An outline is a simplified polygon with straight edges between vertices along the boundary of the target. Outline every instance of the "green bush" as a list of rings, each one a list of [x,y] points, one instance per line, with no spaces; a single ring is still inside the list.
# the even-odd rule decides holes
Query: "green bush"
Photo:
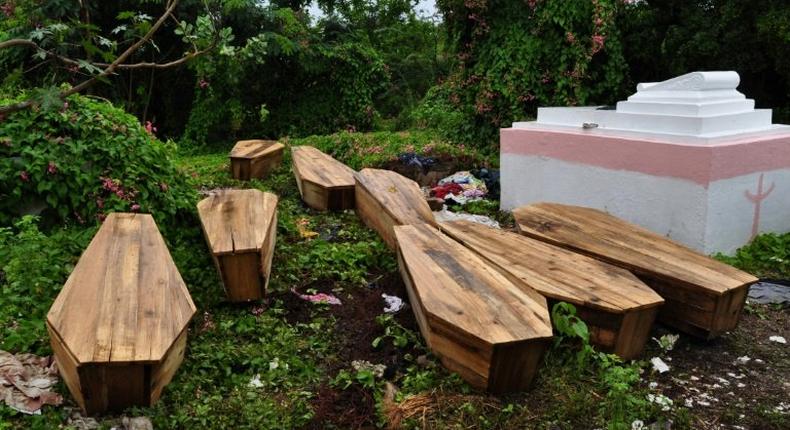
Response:
[[[463,145],[455,145],[440,137],[435,132],[423,131],[413,131],[409,132],[383,132],[363,133],[341,132],[329,135],[311,136],[305,138],[285,140],[292,146],[305,145],[314,146],[353,168],[358,170],[366,167],[379,168],[389,167],[390,164],[398,161],[398,155],[404,152],[415,152],[421,155],[433,157],[442,160],[455,160],[468,166],[483,165],[497,165],[497,157]]]
[[[499,128],[509,126],[514,121],[527,119],[535,114],[538,106],[573,105],[614,102],[622,91],[627,70],[619,34],[614,21],[620,0],[568,0],[564,1],[536,0],[517,2],[502,0],[441,0],[436,3],[444,14],[457,62],[455,69],[441,85],[442,89],[431,92],[425,102],[429,106],[418,109],[418,116],[423,122],[440,124],[453,140],[476,145],[487,145],[496,142]]]
[[[45,355],[49,354],[49,347],[44,320],[50,306],[75,264],[80,254],[94,233],[94,229],[58,229],[47,235],[39,231],[36,217],[26,216],[18,220],[13,227],[0,227],[0,302],[2,306],[0,313],[0,349],[15,352],[22,351]]]
[[[261,10],[259,34],[253,35],[233,49],[227,49],[220,54],[199,59],[195,63],[199,79],[195,89],[195,99],[185,133],[187,141],[202,145],[248,136],[302,136],[330,133],[343,129],[366,130],[371,128],[378,115],[373,98],[387,87],[389,76],[380,54],[364,38],[335,40],[309,24],[309,17],[287,8],[272,7]]]
[[[13,218],[26,214],[38,214],[47,222],[70,220],[85,223],[103,219],[105,214],[116,211],[150,212],[160,221],[175,214],[180,209],[190,207],[192,193],[170,159],[171,147],[155,138],[129,114],[107,102],[80,95],[68,97],[65,103],[52,101],[50,105],[9,114],[0,124],[0,224],[9,224]],[[15,100],[0,98],[0,103],[4,104]],[[16,100],[25,98],[27,94],[21,94]]]

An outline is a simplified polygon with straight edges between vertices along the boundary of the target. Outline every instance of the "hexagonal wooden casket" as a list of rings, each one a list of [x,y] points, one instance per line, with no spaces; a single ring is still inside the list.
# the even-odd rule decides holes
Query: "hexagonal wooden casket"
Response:
[[[274,194],[254,189],[245,190],[221,190],[198,202],[198,211],[205,237],[222,280],[228,300],[236,302],[264,299],[269,278],[276,239],[278,198]]]
[[[296,146],[291,148],[292,152],[292,169],[303,201],[310,207],[317,210],[340,210],[351,209],[355,207],[354,195],[355,189],[354,170],[312,146]]]
[[[396,241],[393,230],[394,226],[425,223],[437,227],[434,216],[419,186],[416,182],[393,171],[380,169],[364,168],[356,176],[356,190],[355,194],[357,214],[367,226],[377,231],[384,242],[393,250],[397,247]]]
[[[750,285],[759,280],[754,276],[692,250],[665,237],[596,209],[552,203],[537,203],[515,209],[513,213],[518,229],[521,234],[584,254],[631,271],[659,294],[665,301],[658,314],[658,320],[695,336],[710,339],[736,328]]]
[[[517,391],[528,387],[536,375],[543,354],[552,338],[552,331],[546,299],[527,285],[518,285],[470,250],[440,232],[436,227],[426,224],[393,226],[394,234],[397,241],[399,266],[421,332],[429,348],[439,357],[446,368],[457,373],[473,386],[493,392]]]
[[[130,406],[149,406],[156,402],[174,375],[184,356],[187,337],[187,326],[196,309],[188,291],[151,216],[147,214],[115,213],[109,215],[82,256],[47,315],[47,328],[60,373],[77,403],[88,414],[124,409]]]
[[[230,154],[231,172],[233,178],[240,180],[261,179],[266,177],[281,164],[284,149],[284,145],[275,141],[267,140],[243,140],[237,142],[232,149]]]

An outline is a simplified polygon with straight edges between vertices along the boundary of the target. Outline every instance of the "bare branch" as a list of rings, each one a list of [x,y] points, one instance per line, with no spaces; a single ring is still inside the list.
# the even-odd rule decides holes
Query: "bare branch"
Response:
[[[24,39],[11,39],[6,41],[0,42],[0,49],[8,48],[15,46],[23,46],[32,47],[37,49],[40,47],[36,43],[30,40]]]

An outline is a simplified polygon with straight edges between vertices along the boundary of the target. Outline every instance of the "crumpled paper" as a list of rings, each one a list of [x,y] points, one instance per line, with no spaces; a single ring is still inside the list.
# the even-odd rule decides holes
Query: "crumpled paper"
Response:
[[[58,381],[58,371],[53,359],[49,357],[42,357],[27,353],[13,354],[0,350],[0,399],[13,409],[26,414],[41,414],[40,408],[46,404],[56,406],[63,402],[62,396],[50,390]]]

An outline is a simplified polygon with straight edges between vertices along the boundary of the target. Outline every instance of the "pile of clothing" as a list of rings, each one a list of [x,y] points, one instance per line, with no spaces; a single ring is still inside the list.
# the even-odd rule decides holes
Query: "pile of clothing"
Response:
[[[431,196],[438,198],[443,199],[446,204],[458,204],[463,205],[470,201],[482,199],[488,194],[488,189],[485,182],[475,177],[471,172],[465,171],[461,171],[444,178],[438,182],[437,186],[431,189]]]

